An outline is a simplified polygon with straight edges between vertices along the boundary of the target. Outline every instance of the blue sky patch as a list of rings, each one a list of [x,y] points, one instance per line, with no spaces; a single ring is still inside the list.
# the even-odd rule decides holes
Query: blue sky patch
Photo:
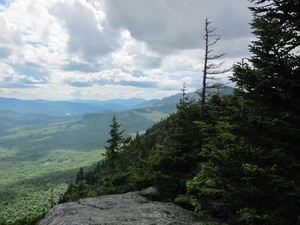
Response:
[[[43,42],[29,42],[27,43],[35,47],[43,46],[44,47],[49,47],[47,45],[42,43]]]

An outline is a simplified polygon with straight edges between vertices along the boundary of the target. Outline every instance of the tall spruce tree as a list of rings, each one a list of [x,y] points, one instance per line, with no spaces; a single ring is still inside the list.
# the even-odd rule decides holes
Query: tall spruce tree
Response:
[[[236,65],[234,75],[232,80],[236,82],[242,96],[248,103],[248,117],[251,121],[253,128],[257,128],[261,131],[252,142],[271,149],[282,149],[287,158],[298,160],[300,155],[299,149],[300,105],[300,100],[299,96],[300,90],[300,57],[299,53],[300,43],[300,5],[299,1],[291,0],[259,0],[251,2],[256,2],[256,6],[251,8],[254,18],[252,23],[253,33],[257,38],[250,47],[250,51],[255,54],[249,60],[251,64],[243,63]],[[300,162],[296,162],[290,162],[293,166]]]
[[[263,169],[272,168],[272,179],[268,182],[272,182],[263,190],[273,196],[271,201],[263,205],[270,216],[269,224],[297,224],[297,215],[299,224],[300,200],[300,187],[299,183],[300,159],[299,144],[300,126],[300,100],[299,96],[300,90],[300,58],[299,54],[300,40],[300,2],[295,0],[260,0],[254,1],[256,5],[251,8],[254,18],[252,23],[253,33],[257,39],[250,47],[250,51],[255,54],[249,60],[251,64],[237,65],[232,80],[236,82],[245,101],[247,101],[248,109],[247,123],[250,128],[244,134],[246,140],[253,146],[258,146],[263,150],[264,162],[256,165],[254,163],[250,166],[259,166]]]
[[[107,140],[108,146],[105,146],[106,151],[105,154],[106,158],[107,156],[108,168],[108,173],[111,175],[113,175],[115,168],[115,163],[117,159],[119,151],[120,151],[121,147],[125,140],[122,135],[125,130],[119,131],[119,129],[121,125],[117,122],[116,116],[114,113],[112,120],[112,124],[110,125],[111,129],[109,133],[110,134],[110,138]]]
[[[254,16],[252,24],[253,33],[257,38],[250,47],[250,51],[254,54],[248,62],[244,61],[234,66],[234,73],[232,79],[238,85],[231,96],[224,97],[214,96],[209,103],[216,106],[209,111],[214,119],[211,123],[198,123],[206,136],[204,140],[203,155],[207,157],[207,162],[201,164],[201,169],[198,175],[187,184],[190,195],[198,197],[197,204],[214,216],[231,224],[298,224],[300,216],[300,189],[299,180],[300,158],[299,145],[300,123],[300,103],[298,94],[300,93],[299,49],[300,31],[299,1],[267,0],[257,0],[251,9]]]

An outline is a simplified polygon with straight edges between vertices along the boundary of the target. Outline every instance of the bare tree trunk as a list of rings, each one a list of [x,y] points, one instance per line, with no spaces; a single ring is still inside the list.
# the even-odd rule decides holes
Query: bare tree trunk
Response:
[[[203,78],[202,91],[201,96],[202,94],[201,103],[201,115],[203,115],[205,110],[205,104],[206,92],[207,68],[208,61],[209,37],[208,27],[209,23],[208,19],[206,17],[205,24],[205,34],[204,38],[205,42],[205,56],[204,63]]]
[[[205,56],[204,60],[203,79],[202,88],[201,93],[197,93],[201,96],[200,102],[201,106],[201,110],[200,114],[203,116],[206,110],[206,106],[207,88],[213,88],[214,86],[215,85],[209,86],[207,80],[210,79],[214,79],[211,75],[221,74],[229,71],[231,69],[226,69],[219,71],[215,70],[218,68],[223,64],[214,64],[209,61],[219,59],[226,55],[226,53],[210,56],[213,51],[212,47],[215,46],[220,39],[220,36],[216,34],[216,26],[215,28],[211,26],[211,22],[206,17],[205,24],[205,34],[203,38],[204,38],[205,44]],[[209,70],[214,70],[212,71]]]

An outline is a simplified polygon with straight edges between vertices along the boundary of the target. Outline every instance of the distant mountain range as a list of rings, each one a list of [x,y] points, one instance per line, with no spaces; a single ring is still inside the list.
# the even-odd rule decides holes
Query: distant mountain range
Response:
[[[36,100],[22,100],[11,98],[0,98],[0,110],[6,110],[18,112],[45,114],[56,116],[81,115],[82,114],[97,111],[105,111],[107,112],[123,110],[134,108],[151,103],[159,101],[158,99],[148,101],[144,99],[137,98],[127,99],[115,99],[107,101],[87,100],[58,101]]]
[[[106,118],[108,123],[113,114],[117,112],[121,115],[138,113],[139,115],[144,114],[141,112],[147,112],[144,116],[146,121],[140,121],[130,118],[130,127],[134,126],[134,130],[145,130],[155,122],[176,110],[176,105],[183,96],[179,93],[175,95],[161,99],[157,99],[147,100],[139,98],[125,99],[115,99],[106,101],[86,100],[58,101],[36,100],[23,100],[11,98],[0,98],[0,131],[14,127],[29,125],[44,125],[74,120],[78,121],[78,118],[97,117]],[[191,101],[200,97],[195,93],[188,93],[187,96]],[[232,88],[228,87],[221,90],[221,94],[226,95],[231,93]],[[123,123],[128,123],[128,117]],[[135,121],[138,124],[134,125]],[[133,132],[131,129],[129,133]]]
[[[124,136],[134,135],[137,131],[141,132],[144,131],[152,125],[176,110],[176,105],[181,97],[181,93],[173,96],[159,100],[152,100],[148,101],[140,99],[133,99],[125,100],[117,99],[103,102],[97,101],[89,101],[85,103],[81,100],[73,100],[76,102],[54,102],[41,100],[29,101],[0,98],[0,148],[9,149],[18,149],[23,156],[27,155],[29,159],[46,154],[53,150],[60,149],[70,149],[78,151],[88,151],[99,148],[100,149],[105,145],[108,138],[111,121],[114,114],[116,114],[118,122],[122,125],[121,129],[125,129]],[[111,105],[117,106],[118,110],[112,110]],[[122,110],[119,108],[132,108]]]
[[[126,100],[122,99],[116,99],[109,101],[93,101],[75,100],[71,102],[55,102],[42,100],[28,101],[14,99],[0,98],[0,133],[3,138],[0,138],[0,148],[7,134],[11,137],[13,128],[14,138],[8,139],[12,141],[5,141],[5,146],[9,148],[17,144],[19,149],[21,149],[28,144],[30,149],[34,142],[39,146],[37,149],[44,148],[42,149],[62,148],[58,146],[64,146],[73,149],[93,149],[104,146],[107,139],[109,138],[108,133],[113,114],[116,114],[118,122],[122,125],[122,129],[126,129],[125,135],[133,135],[138,131],[144,131],[155,123],[166,117],[171,113],[176,112],[176,105],[183,96],[179,93],[178,94],[158,100],[130,99]],[[198,94],[192,93],[187,94],[190,100],[199,98]],[[17,137],[26,136],[27,138],[20,142]],[[232,89],[227,89],[223,94],[229,94]],[[39,142],[35,142],[37,132],[39,135]]]
[[[138,98],[128,99],[115,99],[107,101],[85,100],[59,101],[33,100],[22,100],[10,98],[0,98],[0,131],[21,126],[30,126],[30,129],[35,129],[34,125],[45,126],[52,124],[68,122],[69,123],[76,123],[80,120],[85,121],[100,118],[99,124],[107,124],[107,129],[114,113],[118,113],[120,115],[143,114],[143,111],[147,112],[145,117],[151,118],[150,120],[145,118],[145,121],[139,121],[135,115],[133,119],[125,119],[125,123],[131,120],[131,127],[134,123],[134,121],[138,123],[134,131],[143,130],[151,126],[154,122],[159,120],[166,115],[175,111],[181,95],[179,94],[160,100],[156,99],[150,100],[146,100]],[[94,127],[93,122],[88,122],[92,125],[88,127]]]
[[[121,111],[131,109],[146,107],[155,107],[165,105],[177,104],[182,96],[180,93],[175,95],[161,99],[157,99],[147,100],[139,98],[123,99],[119,98],[106,101],[90,100],[83,100],[79,99],[68,101],[58,101],[36,100],[23,100],[11,98],[0,98],[0,110],[12,111],[14,112],[25,113],[44,114],[53,116],[57,117],[58,116],[76,116],[87,113],[95,112],[99,112],[103,113]],[[228,87],[221,90],[221,94],[227,94],[231,93],[232,88]],[[194,93],[190,93],[187,95],[190,99],[194,99],[198,97],[198,95]]]

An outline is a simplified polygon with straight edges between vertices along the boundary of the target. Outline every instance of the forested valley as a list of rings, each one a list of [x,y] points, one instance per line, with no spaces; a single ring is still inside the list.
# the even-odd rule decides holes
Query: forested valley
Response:
[[[299,1],[268,0],[257,0],[255,6],[251,8],[254,16],[251,26],[256,39],[249,48],[253,56],[234,65],[231,79],[236,85],[231,95],[221,95],[217,92],[203,101],[191,100],[186,95],[184,86],[182,90],[182,97],[177,105],[177,110],[165,119],[153,125],[143,133],[136,133],[133,138],[124,136],[125,124],[119,124],[117,115],[113,115],[110,127],[109,138],[103,153],[105,158],[99,161],[93,169],[80,169],[75,180],[69,186],[57,203],[75,201],[81,198],[139,190],[152,186],[158,189],[159,195],[155,200],[173,202],[196,213],[207,220],[208,224],[289,225],[300,224],[300,153],[299,149],[300,121],[300,102],[299,98],[300,88],[300,59],[299,55],[300,33]],[[25,219],[23,224],[31,222]]]
[[[19,218],[32,218],[45,212],[46,213],[58,200],[60,195],[64,193],[69,183],[75,179],[77,172],[81,167],[85,169],[93,165],[103,158],[103,147],[109,136],[109,124],[114,113],[117,113],[118,118],[127,129],[123,134],[127,137],[134,135],[137,130],[141,132],[145,131],[148,127],[159,121],[175,110],[180,94],[160,100],[160,101],[154,104],[152,100],[150,105],[134,108],[134,109],[109,112],[98,111],[86,114],[73,116],[63,116],[51,115],[43,113],[48,107],[41,107],[41,112],[30,113],[21,111],[25,103],[21,101],[21,109],[17,111],[3,110],[3,105],[1,105],[0,112],[0,175],[1,179],[0,192],[0,220],[4,220],[10,224]],[[17,110],[19,104],[13,104]],[[61,110],[57,106],[56,111]]]

